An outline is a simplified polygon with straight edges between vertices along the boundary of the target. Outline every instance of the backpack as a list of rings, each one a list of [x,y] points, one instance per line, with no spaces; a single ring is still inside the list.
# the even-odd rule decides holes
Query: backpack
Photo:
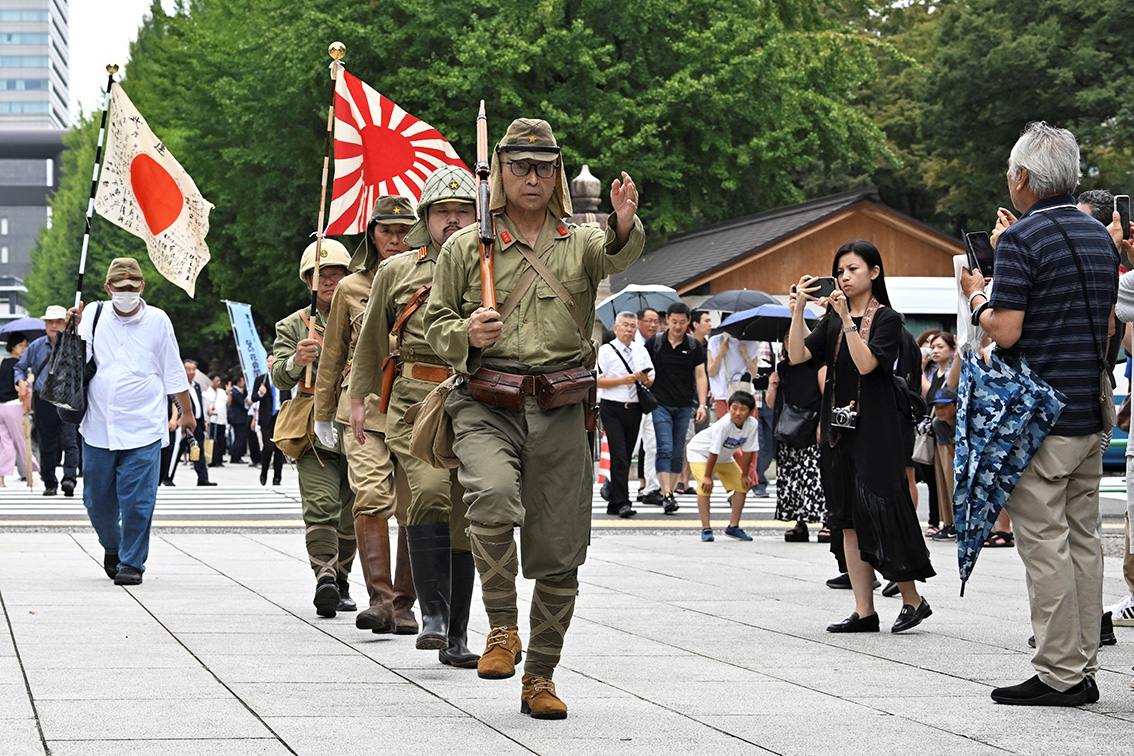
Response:
[[[904,316],[899,345],[899,352],[892,374],[895,391],[895,397],[901,418],[915,425],[928,415],[928,407],[921,391],[921,352],[913,336],[904,326]]]

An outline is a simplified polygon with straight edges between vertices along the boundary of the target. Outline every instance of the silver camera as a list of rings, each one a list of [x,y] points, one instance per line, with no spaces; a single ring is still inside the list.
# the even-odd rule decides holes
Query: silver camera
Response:
[[[831,426],[836,428],[851,429],[856,429],[858,413],[855,407],[853,400],[848,406],[832,408],[831,415]]]

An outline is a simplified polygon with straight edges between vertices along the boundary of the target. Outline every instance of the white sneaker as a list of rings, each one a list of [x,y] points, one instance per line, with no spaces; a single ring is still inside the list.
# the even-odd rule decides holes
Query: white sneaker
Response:
[[[1125,597],[1119,602],[1109,609],[1112,614],[1112,623],[1116,626],[1134,626],[1134,594],[1130,594]]]

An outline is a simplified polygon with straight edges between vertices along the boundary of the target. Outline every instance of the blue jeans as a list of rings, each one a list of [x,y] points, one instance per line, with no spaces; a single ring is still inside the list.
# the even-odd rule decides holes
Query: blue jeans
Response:
[[[90,520],[105,551],[119,553],[119,567],[129,566],[142,571],[148,555],[150,532],[159,478],[160,454],[160,440],[141,448],[114,451],[89,445],[83,441],[84,503]]]
[[[677,407],[660,405],[652,414],[656,440],[656,457],[655,468],[656,472],[682,474],[684,462],[685,441],[693,411],[692,406],[683,406]]]

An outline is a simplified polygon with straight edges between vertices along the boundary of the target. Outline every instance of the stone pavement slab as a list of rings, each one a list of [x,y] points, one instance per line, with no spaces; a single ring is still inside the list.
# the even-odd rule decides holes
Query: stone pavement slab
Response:
[[[939,575],[922,589],[935,612],[919,629],[898,636],[886,631],[901,602],[876,595],[883,633],[837,637],[823,629],[852,610],[851,592],[826,589],[834,564],[825,546],[786,543],[774,537],[703,544],[690,533],[597,532],[580,576],[580,596],[556,683],[571,712],[567,721],[540,722],[518,714],[520,678],[493,682],[438,664],[435,652],[415,651],[412,638],[358,632],[351,612],[318,619],[311,604],[313,583],[300,532],[175,532],[155,535],[143,585],[117,588],[101,573],[101,550],[89,529],[70,532],[0,534],[0,755],[202,756],[406,752],[478,754],[833,754],[1099,754],[1127,741],[1134,719],[1130,668],[1134,661],[1134,630],[1118,627],[1119,645],[1101,649],[1100,703],[1071,710],[1002,707],[989,700],[990,689],[1030,677],[1026,588],[1015,550],[985,550],[964,599],[960,598],[952,543],[929,544]],[[483,611],[474,608],[469,644],[480,647],[488,628]],[[1125,587],[1110,560],[1105,601],[1117,601]],[[521,631],[526,640],[530,581],[520,580]],[[366,596],[358,574],[352,593]]]

